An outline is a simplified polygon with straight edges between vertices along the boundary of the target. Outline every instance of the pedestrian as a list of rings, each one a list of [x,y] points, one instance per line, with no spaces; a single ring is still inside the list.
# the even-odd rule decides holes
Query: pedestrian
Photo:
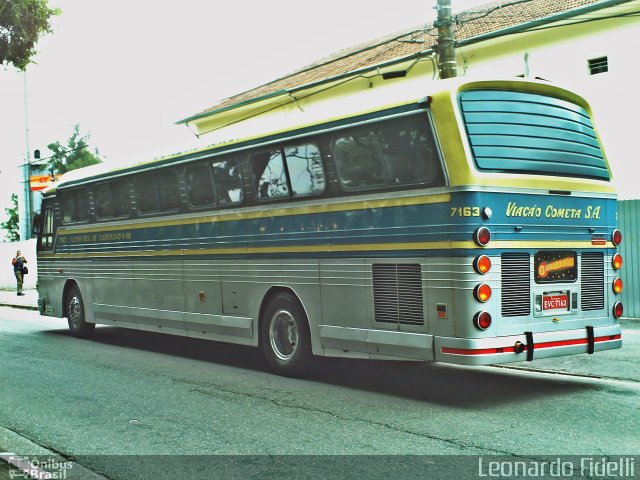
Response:
[[[12,259],[12,264],[14,269],[14,273],[17,281],[17,295],[21,296],[25,295],[23,291],[23,284],[24,274],[27,267],[26,266],[27,261],[18,249],[15,258]]]

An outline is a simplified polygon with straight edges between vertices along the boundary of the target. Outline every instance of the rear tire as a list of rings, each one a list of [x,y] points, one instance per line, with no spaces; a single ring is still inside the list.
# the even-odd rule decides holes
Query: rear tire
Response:
[[[282,292],[275,295],[269,302],[261,318],[260,335],[261,348],[266,361],[275,373],[285,376],[299,376],[303,374],[312,356],[310,331],[307,317],[299,301],[291,294]]]
[[[68,321],[69,329],[73,336],[79,338],[87,338],[91,337],[95,329],[95,323],[86,322],[85,317],[84,305],[82,297],[78,287],[74,285],[67,294],[65,301],[65,309]]]

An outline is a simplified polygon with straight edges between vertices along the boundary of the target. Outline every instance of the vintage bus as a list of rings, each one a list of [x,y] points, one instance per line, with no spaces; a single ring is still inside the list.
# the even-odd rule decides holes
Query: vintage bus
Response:
[[[617,227],[616,199],[609,168],[587,102],[577,94],[545,82],[522,80],[452,80],[422,84],[423,97],[387,105],[369,105],[348,116],[330,117],[284,130],[243,138],[125,168],[95,173],[71,172],[45,194],[37,223],[39,313],[67,319],[72,335],[89,338],[97,323],[260,347],[274,372],[298,376],[313,356],[416,360],[475,365],[522,361],[571,354],[592,353],[621,347],[621,254],[616,250],[622,239]]]

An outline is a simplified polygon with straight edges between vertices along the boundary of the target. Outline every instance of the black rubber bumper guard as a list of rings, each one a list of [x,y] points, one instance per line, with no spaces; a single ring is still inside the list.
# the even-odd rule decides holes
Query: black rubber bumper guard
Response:
[[[532,361],[534,354],[535,346],[532,332],[525,332],[527,345],[527,361]],[[587,354],[593,354],[595,346],[594,326],[586,326],[587,335],[587,339],[588,345]]]

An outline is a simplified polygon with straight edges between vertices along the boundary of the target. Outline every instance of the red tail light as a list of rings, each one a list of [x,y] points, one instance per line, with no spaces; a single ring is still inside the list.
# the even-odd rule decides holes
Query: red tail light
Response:
[[[489,272],[491,268],[491,261],[489,257],[485,255],[482,255],[475,258],[473,265],[475,271],[480,274],[485,274]]]
[[[488,329],[491,325],[492,321],[491,315],[487,312],[482,311],[475,314],[473,320],[474,326],[480,330],[484,330]]]
[[[623,288],[623,283],[621,279],[622,278],[616,277],[614,280],[612,285],[614,293],[619,294],[622,292]]]
[[[615,246],[617,246],[621,244],[622,240],[622,234],[620,230],[616,229],[612,232],[612,241]]]
[[[616,302],[614,305],[613,309],[613,313],[615,318],[620,318],[623,314],[623,306],[621,302]]]
[[[491,238],[491,234],[488,228],[484,227],[480,227],[474,231],[474,239],[475,243],[482,247],[486,246],[489,242]]]
[[[474,296],[477,301],[484,303],[488,301],[491,297],[492,291],[489,285],[485,284],[478,284],[474,290]]]

